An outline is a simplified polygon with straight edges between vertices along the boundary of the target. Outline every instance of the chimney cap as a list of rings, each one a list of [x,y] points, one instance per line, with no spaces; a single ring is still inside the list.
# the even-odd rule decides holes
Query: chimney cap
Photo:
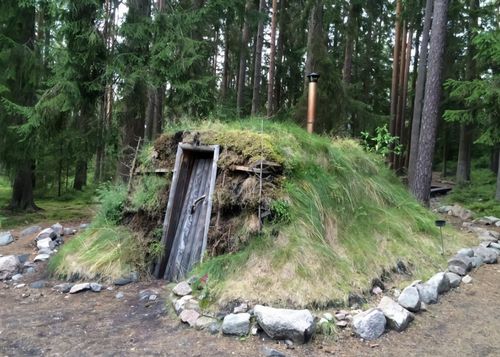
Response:
[[[317,82],[319,77],[320,77],[320,74],[315,72],[313,72],[307,75],[307,76],[309,80],[309,82]]]

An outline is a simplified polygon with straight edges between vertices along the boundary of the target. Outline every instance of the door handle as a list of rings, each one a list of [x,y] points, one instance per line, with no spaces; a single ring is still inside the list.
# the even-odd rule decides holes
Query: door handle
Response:
[[[204,196],[201,196],[194,201],[191,207],[190,213],[193,215],[197,207],[206,197],[206,195],[202,195]]]

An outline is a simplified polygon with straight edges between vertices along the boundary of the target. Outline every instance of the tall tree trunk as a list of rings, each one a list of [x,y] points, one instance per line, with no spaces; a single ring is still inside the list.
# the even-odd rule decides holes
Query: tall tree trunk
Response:
[[[398,101],[398,91],[400,74],[401,40],[402,39],[401,32],[401,17],[402,7],[401,0],[396,0],[396,11],[395,34],[393,55],[392,74],[391,94],[390,113],[390,133],[392,136],[396,136],[396,128]],[[389,155],[388,161],[393,165],[394,160],[394,155],[392,151]]]
[[[73,188],[80,191],[84,189],[83,188],[87,183],[87,161],[80,159],[79,159],[76,164],[75,169],[75,174]]]
[[[492,148],[490,156],[490,169],[493,173],[497,173],[498,169],[498,165],[500,156],[500,146],[498,145],[496,145],[492,147]]]
[[[442,88],[442,83],[444,52],[446,40],[446,28],[447,20],[448,0],[435,0],[433,15],[433,20],[431,30],[432,36],[428,59],[428,73],[422,114],[420,135],[418,144],[419,146],[415,176],[411,190],[415,197],[424,204],[428,205],[430,197],[430,189],[432,177],[432,167],[437,127],[439,119],[438,117],[439,111]]]
[[[260,108],[260,95],[262,71],[262,51],[264,39],[263,37],[264,25],[264,17],[266,13],[266,5],[265,0],[260,0],[259,7],[259,14],[260,18],[258,23],[257,38],[255,51],[254,70],[253,89],[252,100],[251,115],[256,115]]]
[[[410,144],[410,149],[408,169],[408,174],[409,186],[411,187],[414,181],[419,147],[419,142],[424,93],[426,82],[427,72],[428,46],[432,21],[433,5],[433,0],[426,0],[426,4],[423,29],[422,34],[422,40],[420,48],[420,58],[418,66],[418,75],[415,90],[415,94],[413,110]]]
[[[247,69],[246,61],[248,49],[248,45],[250,34],[250,28],[249,23],[250,11],[252,7],[253,1],[251,0],[247,0],[245,5],[244,20],[240,45],[239,71],[238,75],[237,94],[237,104],[236,108],[239,116],[243,116],[244,94],[245,83],[246,73],[246,67]]]
[[[466,123],[460,123],[459,149],[456,176],[456,180],[457,184],[463,184],[471,181],[471,159],[473,139],[473,133],[474,125]],[[468,82],[476,78],[476,72],[474,54],[475,50],[472,41],[474,35],[474,31],[478,28],[478,16],[477,12],[478,8],[478,0],[469,0],[469,19],[467,35],[467,39],[468,45],[467,54],[466,71],[465,78]]]
[[[268,77],[267,104],[267,116],[269,117],[273,115],[275,110],[275,98],[273,98],[274,89],[275,81],[275,72],[276,42],[276,37],[277,15],[277,0],[272,0],[272,13],[271,24],[270,57]],[[283,12],[279,15],[283,17]],[[285,0],[281,0],[282,2]]]
[[[304,88],[307,91],[308,80],[306,76],[310,73],[315,71],[317,66],[318,61],[316,48],[317,48],[319,43],[323,40],[322,36],[323,16],[323,5],[321,0],[315,0],[310,12],[308,23],[307,50],[307,56],[305,65]]]
[[[17,169],[14,181],[12,195],[10,203],[8,208],[14,210],[32,211],[40,209],[34,204],[33,187],[33,178],[34,174],[33,169],[33,165],[29,163],[25,163]]]
[[[279,36],[277,42],[276,54],[275,59],[275,64],[273,65],[276,74],[272,84],[268,80],[268,104],[271,99],[272,101],[271,113],[268,116],[272,115],[274,111],[279,111],[281,107],[282,103],[282,89],[283,71],[282,64],[283,66],[284,46],[285,38],[286,34],[284,22],[285,20],[285,12],[286,0],[280,0],[279,7],[279,22],[278,20]],[[274,90],[272,95],[271,93],[271,98],[269,98],[269,90],[273,90],[274,85]],[[273,33],[276,38],[276,26]],[[273,9],[273,15],[275,12],[274,7]],[[271,27],[271,36],[273,31]]]
[[[344,58],[342,73],[343,82],[347,84],[351,83],[352,73],[352,64],[354,45],[354,41],[357,21],[356,16],[355,6],[351,0],[348,17],[346,33],[346,38]]]
[[[224,57],[223,62],[222,79],[220,96],[223,102],[226,98],[229,85],[229,36],[230,30],[231,16],[229,12],[225,21],[224,34]]]
[[[497,163],[498,170],[497,171],[496,189],[496,193],[495,198],[496,200],[500,201],[500,156],[499,154],[499,159]]]

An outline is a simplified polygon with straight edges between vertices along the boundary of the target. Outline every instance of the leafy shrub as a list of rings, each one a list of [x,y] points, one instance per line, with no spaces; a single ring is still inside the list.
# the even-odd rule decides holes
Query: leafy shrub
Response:
[[[120,221],[127,196],[127,189],[124,184],[112,185],[107,184],[97,189],[97,194],[101,205],[95,219],[96,224],[110,223],[115,224]]]
[[[362,139],[361,144],[366,151],[373,152],[381,155],[385,157],[391,153],[394,153],[399,156],[402,152],[402,146],[399,142],[399,137],[391,135],[388,130],[386,123],[383,127],[378,127],[375,129],[376,135],[372,138],[368,132],[361,132]]]
[[[148,211],[155,211],[159,209],[161,204],[162,198],[161,194],[164,189],[168,183],[167,179],[162,177],[154,176],[145,176],[141,178],[141,180],[136,186],[136,190],[134,191],[130,200],[132,208],[136,210],[141,209]]]

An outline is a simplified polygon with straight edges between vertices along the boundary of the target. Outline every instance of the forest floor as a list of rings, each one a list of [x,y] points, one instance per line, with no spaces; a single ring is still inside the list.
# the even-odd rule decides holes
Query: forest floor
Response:
[[[207,332],[190,329],[169,314],[170,307],[165,302],[168,297],[162,281],[141,282],[96,293],[90,291],[72,295],[59,293],[50,288],[61,282],[49,279],[44,265],[39,265],[36,273],[24,276],[25,287],[16,289],[13,285],[0,284],[0,355],[7,356],[70,355],[151,355],[174,356],[264,356],[263,351],[264,346],[283,352],[287,356],[364,356],[396,356],[407,355],[430,356],[471,355],[489,356],[497,355],[500,345],[500,322],[497,303],[500,299],[500,267],[496,265],[483,266],[472,274],[473,283],[459,288],[444,295],[436,305],[431,305],[428,312],[417,314],[416,321],[403,333],[389,332],[376,341],[364,342],[352,336],[349,331],[340,331],[336,338],[317,336],[313,343],[289,349],[262,336],[253,336],[243,339],[211,335]],[[17,240],[8,246],[0,248],[0,254],[32,254],[34,250],[31,242],[33,237],[28,236]],[[159,298],[153,302],[140,301],[139,292],[143,289],[157,290]],[[30,282],[47,280],[45,288],[35,289],[29,287]],[[124,300],[118,300],[114,297],[119,290],[125,295]]]

